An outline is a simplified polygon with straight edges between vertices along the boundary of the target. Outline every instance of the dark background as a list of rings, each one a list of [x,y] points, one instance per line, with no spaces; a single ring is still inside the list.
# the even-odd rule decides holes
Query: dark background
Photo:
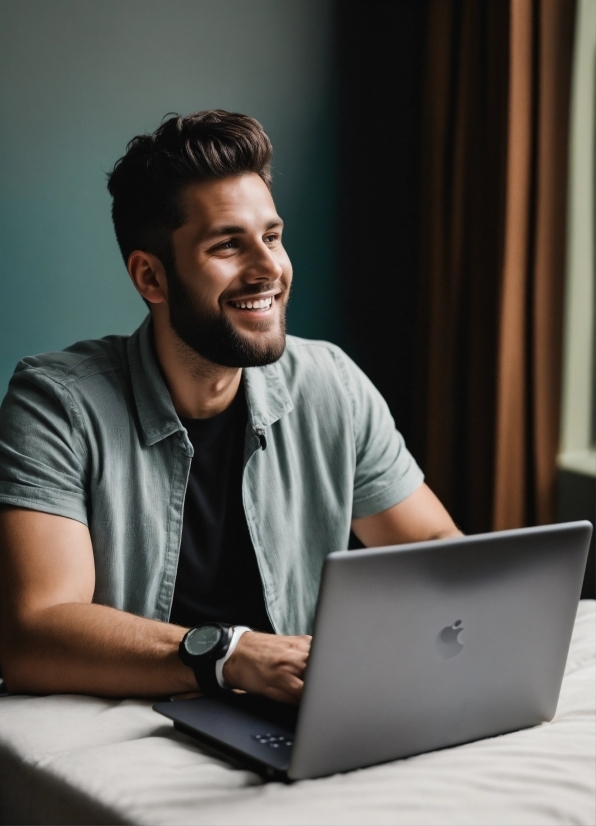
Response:
[[[414,3],[376,0],[365,4],[349,0],[336,4],[338,85],[339,105],[338,269],[341,288],[345,346],[387,399],[399,429],[424,470],[425,454],[419,419],[422,412],[420,388],[424,381],[421,369],[427,331],[424,322],[426,280],[423,273],[423,216],[425,67],[428,59],[429,0]],[[456,484],[450,505],[451,514],[466,533],[492,530],[489,508],[470,508],[473,491],[488,481],[477,477],[489,472],[490,461],[478,460],[478,448],[467,439],[470,429],[491,428],[491,403],[475,412],[484,421],[471,421],[463,400],[460,408],[455,400],[456,450],[473,454],[455,462]],[[596,496],[594,476],[562,469],[558,474],[556,517],[558,521],[595,520]],[[462,398],[490,382],[489,355],[494,334],[488,312],[485,324],[476,325],[477,374],[475,379],[460,356],[458,367]],[[486,167],[500,177],[498,138],[487,111],[487,128],[482,133],[483,108],[479,108],[478,150],[484,152],[486,162],[479,164],[475,185],[480,187],[479,207],[485,211],[500,187],[497,179],[482,190],[478,178]],[[484,275],[500,263],[490,261],[491,238],[488,230],[484,237],[488,252],[479,247],[474,278]],[[581,597],[595,597],[594,535]],[[499,206],[497,202],[489,216],[497,231]],[[500,9],[479,1],[483,15]],[[497,24],[507,27],[506,19],[488,20],[492,32]],[[455,16],[462,14],[463,3],[451,3]],[[487,292],[484,301],[498,300]],[[487,290],[491,282],[489,277],[482,289]]]
[[[422,105],[427,5],[423,0],[415,3],[391,2],[344,2],[337,5],[337,22],[340,114],[338,270],[341,274],[346,346],[385,397],[408,444],[414,446],[415,378],[420,270],[420,245]]]

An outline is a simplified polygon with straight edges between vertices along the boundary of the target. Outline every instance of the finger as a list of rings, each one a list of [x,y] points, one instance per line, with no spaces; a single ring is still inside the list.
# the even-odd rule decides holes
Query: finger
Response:
[[[308,635],[302,635],[298,636],[288,638],[292,641],[293,645],[305,650],[309,649],[312,641],[312,637]]]
[[[279,691],[287,695],[297,698],[301,696],[304,685],[303,680],[296,676],[291,675],[287,675],[282,679],[277,679],[269,684],[268,689],[269,690]]]
[[[309,655],[308,651],[294,649],[290,649],[282,652],[280,652],[276,661],[277,667],[285,671],[302,673],[307,665]]]

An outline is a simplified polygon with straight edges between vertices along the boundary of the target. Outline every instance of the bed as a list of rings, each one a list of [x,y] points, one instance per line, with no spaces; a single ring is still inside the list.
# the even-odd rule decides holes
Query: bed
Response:
[[[556,718],[550,723],[515,733],[336,776],[292,784],[264,783],[258,776],[218,760],[151,710],[150,702],[77,696],[24,697],[0,697],[0,807],[2,823],[55,824],[404,824],[596,824],[595,781],[596,735],[595,709],[596,635],[596,602],[587,599],[580,604]]]

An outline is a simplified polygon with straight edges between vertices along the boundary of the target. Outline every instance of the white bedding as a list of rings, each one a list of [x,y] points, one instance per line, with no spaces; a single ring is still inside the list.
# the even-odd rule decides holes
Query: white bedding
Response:
[[[264,783],[253,773],[236,769],[203,753],[197,743],[173,730],[170,724],[152,711],[149,702],[115,701],[75,696],[0,698],[0,794],[2,823],[262,824],[544,824],[596,824],[595,783],[596,732],[595,715],[596,614],[594,601],[583,601],[580,606],[558,709],[553,722],[512,734],[333,777],[290,784]]]

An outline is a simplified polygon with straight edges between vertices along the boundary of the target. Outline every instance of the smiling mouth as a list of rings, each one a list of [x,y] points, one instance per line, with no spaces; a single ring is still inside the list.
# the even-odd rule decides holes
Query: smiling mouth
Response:
[[[254,311],[261,311],[270,309],[272,307],[274,296],[270,296],[260,299],[256,298],[251,300],[245,300],[229,301],[228,303],[233,307],[237,309],[244,309]]]

